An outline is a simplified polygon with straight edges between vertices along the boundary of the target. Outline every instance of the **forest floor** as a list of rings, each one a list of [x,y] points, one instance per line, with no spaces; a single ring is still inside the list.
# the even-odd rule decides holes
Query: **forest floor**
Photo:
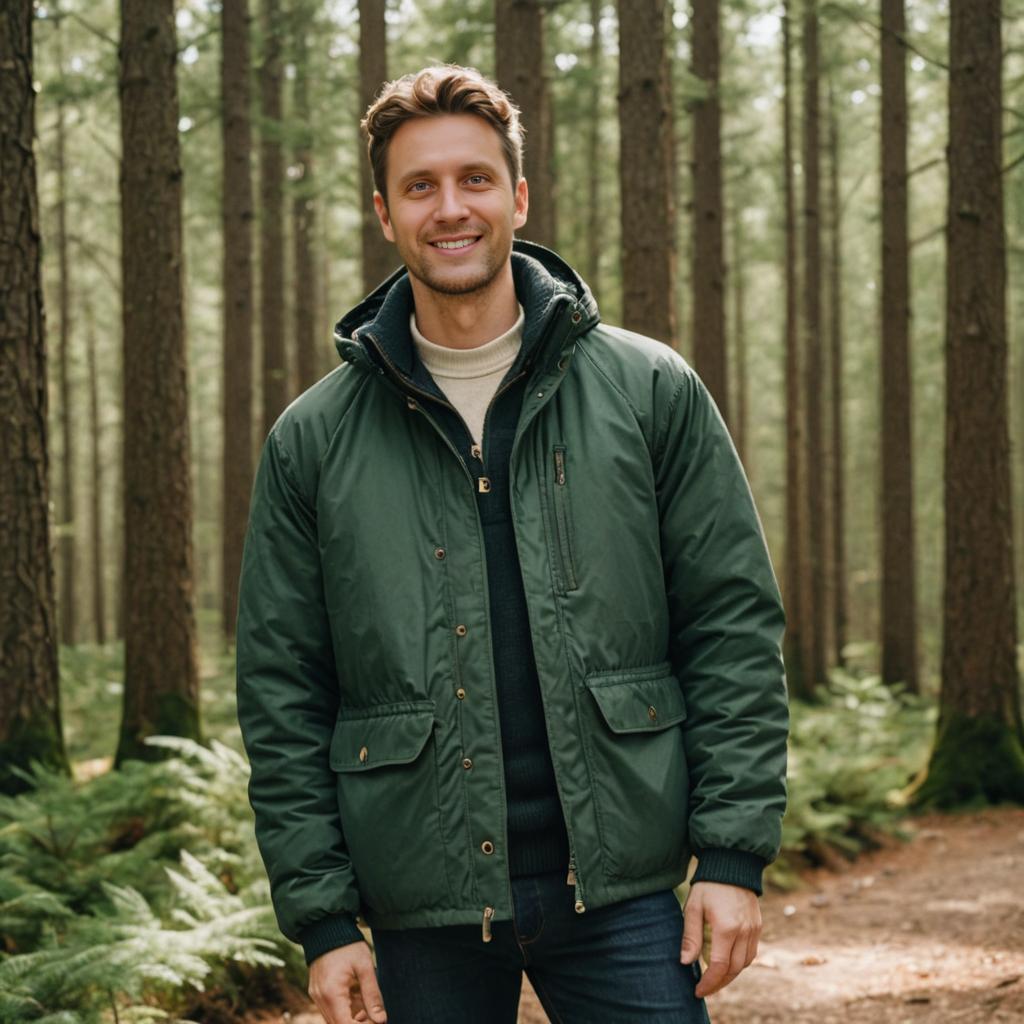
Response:
[[[786,893],[767,892],[762,900],[764,926],[756,959],[732,984],[707,1000],[712,1024],[1005,1024],[1024,1024],[1024,809],[1002,808],[952,815],[928,815],[906,819],[901,825],[912,837],[863,855],[853,862],[803,872],[799,889]],[[525,978],[518,1024],[546,1024],[548,1020]],[[321,1016],[315,1012],[260,1019],[260,1024],[322,1024]]]

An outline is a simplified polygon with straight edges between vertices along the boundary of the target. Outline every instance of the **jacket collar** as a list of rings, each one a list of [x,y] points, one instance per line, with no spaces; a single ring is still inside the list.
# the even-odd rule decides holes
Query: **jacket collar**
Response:
[[[537,244],[517,239],[513,243],[512,268],[516,294],[525,311],[522,346],[514,366],[547,360],[555,333],[552,329],[565,308],[572,307],[567,340],[576,338],[599,322],[599,311],[593,295],[578,274],[553,251]],[[406,380],[420,382],[426,372],[419,360],[409,329],[409,316],[413,308],[413,294],[408,274],[404,267],[396,271],[340,320],[335,327],[335,343],[342,359],[350,361],[368,356],[379,366],[381,355]]]

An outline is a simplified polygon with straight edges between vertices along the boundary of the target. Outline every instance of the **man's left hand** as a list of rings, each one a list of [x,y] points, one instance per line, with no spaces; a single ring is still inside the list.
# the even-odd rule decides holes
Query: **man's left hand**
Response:
[[[708,968],[703,974],[695,990],[696,996],[702,999],[725,987],[755,958],[762,926],[762,919],[757,895],[751,890],[738,886],[714,882],[698,882],[692,885],[684,910],[684,930],[680,959],[683,964],[691,964],[700,954],[703,943],[703,927],[706,920],[711,930],[711,948]]]

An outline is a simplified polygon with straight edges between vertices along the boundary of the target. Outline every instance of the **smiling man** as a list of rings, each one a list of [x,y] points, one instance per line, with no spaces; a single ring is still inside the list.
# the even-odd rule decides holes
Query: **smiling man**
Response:
[[[603,324],[586,283],[552,251],[513,239],[529,212],[517,110],[499,87],[471,69],[444,65],[390,82],[365,116],[378,218],[404,265],[339,322],[335,336],[343,363],[285,410],[266,441],[256,481],[242,575],[237,647],[239,716],[252,767],[250,796],[280,928],[305,948],[311,993],[330,1024],[361,1021],[514,1023],[524,970],[552,1020],[576,1024],[694,1024],[708,1020],[703,998],[733,980],[757,954],[762,869],[777,855],[784,807],[788,716],[780,647],[784,615],[748,486],[721,417],[696,374],[668,345]],[[684,912],[674,893],[694,856],[698,860]],[[709,965],[702,978],[699,960],[705,923],[711,930]],[[377,968],[355,920],[360,914],[372,930]]]

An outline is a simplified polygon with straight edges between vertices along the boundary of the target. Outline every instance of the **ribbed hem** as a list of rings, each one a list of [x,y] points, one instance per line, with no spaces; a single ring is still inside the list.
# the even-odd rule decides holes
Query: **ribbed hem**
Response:
[[[698,858],[698,866],[690,884],[702,881],[710,881],[735,885],[750,889],[760,896],[762,892],[762,875],[768,861],[758,855],[743,850],[724,848],[708,848],[694,852]]]
[[[300,939],[304,951],[306,964],[311,964],[316,958],[333,949],[364,939],[354,917],[346,912],[317,920],[302,931]]]

